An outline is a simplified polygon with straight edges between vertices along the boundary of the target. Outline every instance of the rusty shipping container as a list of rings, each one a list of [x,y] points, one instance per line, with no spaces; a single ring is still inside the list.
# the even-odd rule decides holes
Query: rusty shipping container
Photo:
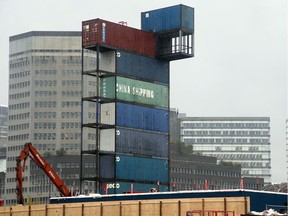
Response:
[[[143,31],[123,25],[100,19],[93,19],[95,20],[82,21],[82,47],[85,48],[95,49],[95,46],[98,45],[114,49],[120,49],[145,55],[153,57],[157,56],[156,55],[156,34]]]

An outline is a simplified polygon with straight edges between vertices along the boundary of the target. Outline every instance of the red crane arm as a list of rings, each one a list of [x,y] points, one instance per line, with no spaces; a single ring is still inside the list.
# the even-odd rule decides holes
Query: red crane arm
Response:
[[[66,186],[56,173],[40,154],[38,152],[33,146],[32,143],[26,143],[19,156],[17,159],[16,164],[16,186],[17,200],[17,204],[24,204],[23,191],[23,173],[25,169],[25,165],[27,157],[29,156],[45,173],[57,188],[60,193],[61,196],[71,196],[70,192]],[[23,162],[23,167],[22,164],[22,160]]]

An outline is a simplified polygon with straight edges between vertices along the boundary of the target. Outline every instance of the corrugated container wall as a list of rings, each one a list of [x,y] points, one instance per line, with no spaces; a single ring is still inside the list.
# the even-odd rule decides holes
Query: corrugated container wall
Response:
[[[115,125],[125,127],[138,129],[145,130],[155,131],[167,133],[169,132],[169,111],[162,109],[152,108],[117,102],[118,103],[111,103],[101,104],[101,124]],[[117,116],[115,118],[115,111],[117,112]]]
[[[162,133],[140,130],[136,130],[124,128],[117,127],[116,129],[109,129],[101,130],[100,139],[100,149],[102,152],[109,153],[113,154],[114,152],[127,154],[147,156],[152,156],[159,157],[168,158],[168,133]]]
[[[180,30],[183,30],[187,32],[194,32],[194,9],[190,7],[183,5],[175,5],[177,6],[173,6],[144,12],[141,13],[141,28],[143,31],[160,33],[161,32]]]
[[[132,79],[116,76],[118,77],[107,77],[101,78],[101,84],[100,93],[102,97],[106,98],[122,100],[129,102],[136,103],[145,104],[154,106],[168,108],[168,101],[169,91],[167,86]]]
[[[156,184],[148,184],[138,183],[120,182],[118,181],[114,183],[112,182],[102,182],[101,185],[101,194],[105,194],[106,192],[106,186],[108,190],[107,193],[108,194],[118,194],[135,193],[139,192],[141,193],[145,193],[149,192],[151,188],[159,189],[161,193],[162,192],[168,191],[168,187],[165,185],[161,185],[161,181],[159,186]]]
[[[156,35],[152,33],[142,31],[138,29],[133,28],[123,25],[99,19],[93,19],[95,20],[82,21],[82,47],[87,48],[95,49],[95,46],[98,45],[115,49],[120,49],[145,55],[153,57],[157,56],[156,55]]]
[[[117,54],[116,65],[117,63],[117,74],[122,74],[128,76],[134,77],[140,79],[144,79],[149,81],[158,82],[166,84],[169,84],[169,61],[156,59],[154,58],[148,57],[141,55],[137,55],[133,53],[118,51]]]
[[[135,155],[150,156],[161,157],[168,158],[168,134],[161,133],[157,133],[149,132],[141,130],[136,130],[121,128],[116,128],[116,144],[115,148],[117,153],[127,153]]]
[[[144,181],[159,181],[167,183],[169,182],[168,175],[168,160],[166,159],[158,159],[141,157],[137,157],[121,155],[116,155],[116,178],[118,179],[122,179]]]

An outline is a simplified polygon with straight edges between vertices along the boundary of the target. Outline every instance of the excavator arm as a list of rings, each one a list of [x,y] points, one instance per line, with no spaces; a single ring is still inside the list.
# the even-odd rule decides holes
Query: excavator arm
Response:
[[[51,167],[38,152],[33,146],[32,143],[26,143],[19,156],[16,161],[16,188],[17,200],[17,204],[24,204],[23,189],[23,172],[25,171],[25,167],[26,159],[29,157],[35,162],[37,166],[41,168],[53,183],[56,187],[60,193],[61,196],[71,196],[70,192],[66,186],[56,173]]]

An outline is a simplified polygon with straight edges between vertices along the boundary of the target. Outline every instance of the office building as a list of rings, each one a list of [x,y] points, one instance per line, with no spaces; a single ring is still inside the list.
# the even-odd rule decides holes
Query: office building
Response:
[[[192,146],[194,153],[216,157],[218,163],[223,162],[232,162],[235,164],[240,164],[241,166],[242,177],[264,178],[264,184],[268,184],[271,183],[270,131],[270,117],[183,117],[180,124],[181,130],[181,141],[188,145]]]
[[[188,117],[184,114],[177,114],[173,117],[179,120],[177,122],[174,118],[173,122],[177,125],[172,127],[180,127],[180,141],[193,148],[193,153],[203,155],[217,157],[217,164],[224,162],[230,162],[241,165],[241,175],[247,179],[250,178],[264,178],[265,185],[271,183],[270,132],[270,118],[266,117]],[[172,132],[171,137],[175,135]],[[177,111],[173,110],[174,114]]]
[[[31,142],[43,157],[53,155],[58,155],[63,153],[66,155],[80,155],[81,125],[81,52],[81,32],[57,32],[33,31],[10,37],[9,70],[9,115],[8,119],[9,125],[7,153],[6,194],[5,205],[12,205],[16,203],[15,180],[15,171],[16,159],[26,142]],[[36,200],[45,201],[49,195],[49,190],[39,192],[38,188],[40,179],[46,178],[42,172],[36,172],[40,176],[31,175],[35,169],[35,164],[27,160],[24,176],[23,189],[26,197]],[[96,84],[91,82],[86,85],[90,92]],[[87,110],[91,118],[95,117],[95,112]],[[89,53],[85,52],[85,57],[89,58]],[[68,180],[64,183],[70,184]]]

